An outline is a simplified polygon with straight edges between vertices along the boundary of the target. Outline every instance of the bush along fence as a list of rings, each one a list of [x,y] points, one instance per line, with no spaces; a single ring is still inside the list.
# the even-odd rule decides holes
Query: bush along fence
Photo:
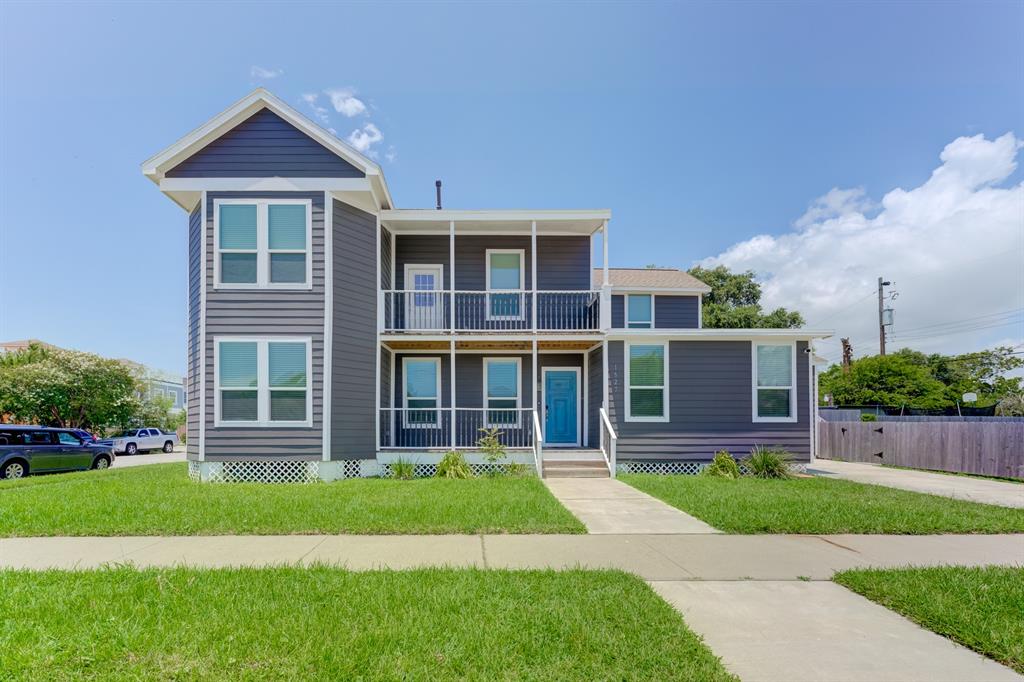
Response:
[[[823,458],[854,462],[866,462],[932,470],[1009,478],[1024,479],[1024,421],[1018,420],[949,420],[873,421],[819,421],[819,440],[818,455]]]

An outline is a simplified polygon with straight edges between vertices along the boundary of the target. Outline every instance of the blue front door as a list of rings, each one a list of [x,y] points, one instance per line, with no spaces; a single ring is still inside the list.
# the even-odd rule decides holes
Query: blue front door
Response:
[[[544,373],[545,427],[545,444],[576,444],[578,439],[577,384],[578,375],[575,371],[557,370],[548,370]]]

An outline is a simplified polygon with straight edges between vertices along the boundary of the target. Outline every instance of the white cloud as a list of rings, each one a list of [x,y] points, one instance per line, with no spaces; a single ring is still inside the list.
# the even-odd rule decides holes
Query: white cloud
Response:
[[[1024,308],[1024,183],[1001,186],[1016,169],[1018,152],[1024,144],[1011,132],[990,141],[982,135],[958,138],[946,146],[940,156],[942,162],[922,185],[908,190],[893,188],[876,206],[861,189],[835,189],[813,202],[789,234],[756,236],[702,262],[706,265],[724,264],[735,270],[755,270],[763,286],[765,307],[783,306],[801,311],[810,326],[835,329],[835,338],[819,345],[824,356],[837,360],[839,336],[851,337],[856,356],[878,353],[877,308],[873,295],[878,275],[891,280],[900,297],[893,303],[896,322],[890,348],[906,346],[928,352],[969,352],[1000,343],[1024,344],[1024,315],[1006,313]]]
[[[329,122],[328,110],[324,107],[318,104],[319,95],[315,93],[303,93],[300,98],[309,105],[312,111],[319,122],[326,126]]]
[[[366,112],[367,108],[363,101],[355,97],[355,91],[351,88],[336,88],[323,91],[330,99],[335,111],[345,116],[350,118]]]
[[[385,154],[385,157],[388,162],[393,162],[397,157],[397,151],[393,145],[388,147],[388,149]]]
[[[354,129],[347,139],[349,143],[356,149],[371,156],[376,156],[376,151],[372,149],[372,146],[382,141],[383,136],[380,130],[372,123],[367,123],[361,128]]]
[[[267,80],[275,78],[284,74],[283,69],[273,68],[266,68],[255,65],[251,67],[250,72],[252,78]]]

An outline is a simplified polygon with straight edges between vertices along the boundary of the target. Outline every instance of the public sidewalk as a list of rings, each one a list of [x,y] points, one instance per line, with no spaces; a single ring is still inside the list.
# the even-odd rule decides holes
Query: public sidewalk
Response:
[[[833,478],[838,478],[958,499],[1007,507],[1024,508],[1024,484],[973,477],[896,468],[864,463],[854,463],[816,458],[814,462],[808,469],[808,473]]]

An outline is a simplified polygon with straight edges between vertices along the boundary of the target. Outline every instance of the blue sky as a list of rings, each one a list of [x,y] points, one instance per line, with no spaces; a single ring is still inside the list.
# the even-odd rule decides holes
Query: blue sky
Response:
[[[302,94],[316,94],[341,138],[371,122],[383,137],[374,147],[399,207],[432,206],[434,178],[443,178],[448,208],[612,208],[613,266],[657,264],[684,267],[711,256],[730,264],[753,263],[769,283],[770,303],[803,309],[810,322],[823,317],[842,334],[869,336],[873,302],[856,305],[877,273],[906,282],[896,314],[912,330],[1023,307],[1021,278],[1000,282],[998,300],[982,310],[969,298],[956,310],[936,302],[935,288],[911,285],[952,276],[948,252],[933,254],[946,270],[910,265],[918,248],[928,249],[927,224],[888,252],[887,272],[872,273],[879,259],[839,239],[821,260],[836,259],[823,270],[747,257],[751,237],[790,235],[811,204],[834,188],[857,189],[824,206],[825,218],[879,215],[891,190],[921,188],[942,162],[938,155],[959,137],[975,141],[950,153],[962,160],[980,158],[975,149],[1011,132],[1017,136],[986,157],[998,168],[967,188],[971,196],[998,188],[1001,214],[969,223],[991,250],[968,255],[986,271],[1022,269],[1024,221],[1018,151],[1024,127],[1024,4],[1013,3],[426,4],[6,3],[0,13],[0,340],[30,337],[178,371],[184,370],[186,215],[139,173],[140,163],[260,84],[314,117]],[[1009,317],[1011,325],[924,341],[943,351],[963,351],[1024,337]],[[348,88],[368,109],[350,118],[330,106],[326,90]],[[863,261],[843,274],[843,261],[859,255]],[[1011,259],[993,266],[987,254]],[[278,75],[259,78],[253,66]]]

